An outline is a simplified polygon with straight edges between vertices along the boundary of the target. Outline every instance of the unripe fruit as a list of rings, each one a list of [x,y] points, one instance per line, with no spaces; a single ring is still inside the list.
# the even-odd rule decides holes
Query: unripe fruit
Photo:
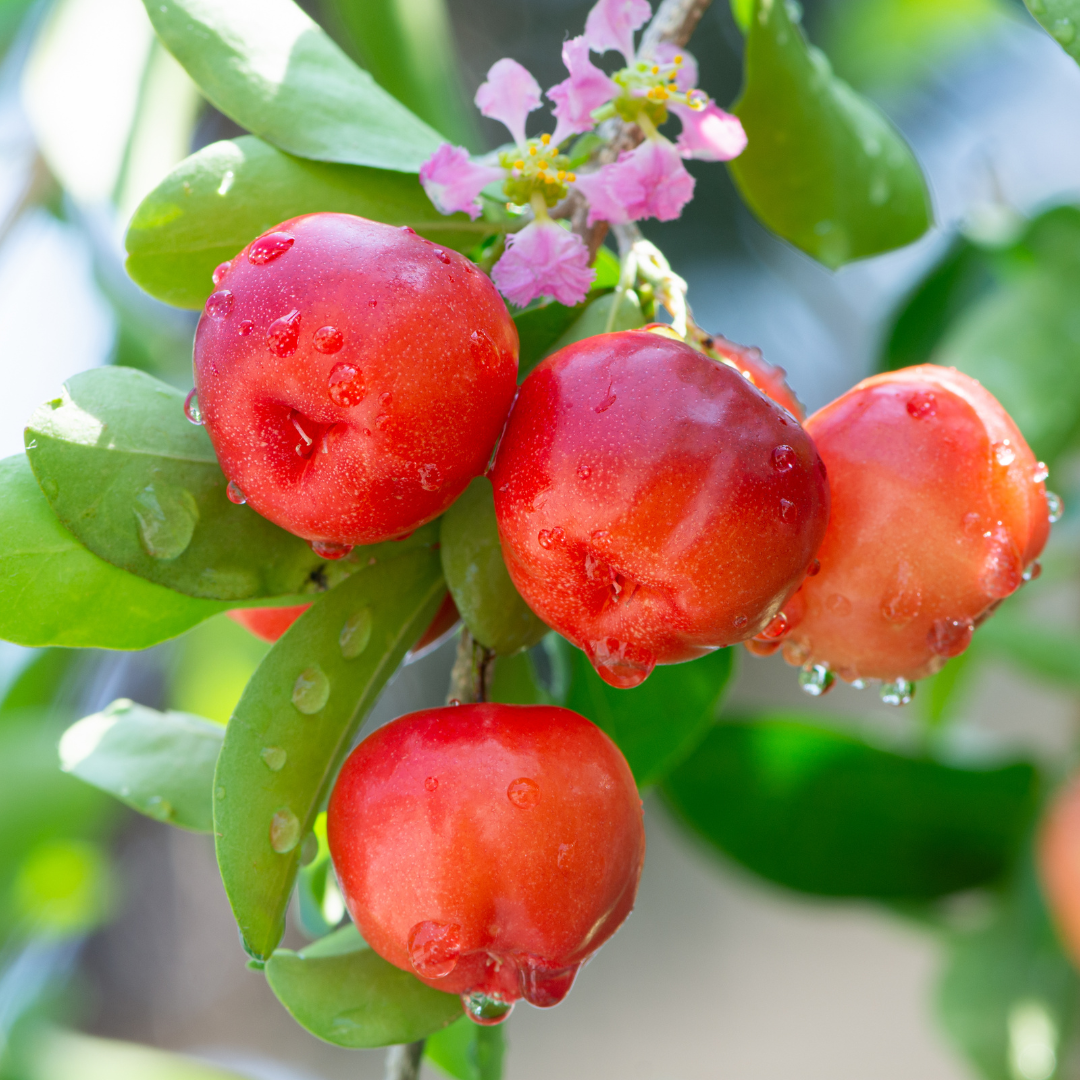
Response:
[[[234,609],[226,612],[229,617],[257,637],[267,642],[276,642],[303,613],[311,606],[311,602],[287,607]]]
[[[435,988],[462,995],[467,1013],[479,1022],[498,1022],[522,996],[537,1006],[555,1005],[568,993],[579,966],[613,934],[632,908],[644,856],[645,841],[640,800],[628,764],[606,734],[578,714],[556,707],[476,704],[426,710],[401,717],[365,739],[346,760],[332,793],[327,816],[328,844],[346,904],[364,939],[384,958]]]
[[[491,482],[479,476],[449,509],[440,521],[440,552],[445,579],[464,622],[479,643],[499,655],[509,655],[536,644],[548,631],[547,627],[530,609],[518,593],[506,569],[500,545]]]
[[[319,213],[288,220],[254,241],[214,275],[217,289],[208,299],[196,335],[194,355],[198,407],[232,491],[262,515],[312,543],[318,553],[337,558],[353,546],[403,536],[441,513],[486,466],[515,390],[518,334],[490,280],[463,257],[401,229],[345,214]]]
[[[717,335],[709,338],[705,346],[706,354],[735,368],[765,395],[785,409],[801,422],[805,419],[805,409],[787,383],[785,370],[766,361],[760,349],[750,346],[742,346]]]
[[[828,490],[823,468],[810,438],[792,417],[759,392],[739,372],[663,335],[631,331],[585,339],[544,360],[522,385],[500,445],[492,475],[500,534],[507,567],[519,592],[542,619],[586,652],[597,671],[612,686],[639,685],[656,664],[683,662],[764,631],[801,582],[823,536],[828,513]]]
[[[1080,967],[1080,780],[1074,777],[1049,805],[1038,830],[1036,856],[1036,862],[1046,900],[1059,934],[1073,963]]]
[[[783,610],[788,633],[783,652],[790,663],[828,666],[843,679],[915,680],[930,675],[968,646],[974,628],[1005,597],[1020,587],[1027,569],[1045,545],[1049,526],[1044,470],[1003,408],[978,382],[953,369],[924,365],[870,377],[810,417],[806,425],[827,467],[833,501],[829,526],[818,556],[821,568]]]

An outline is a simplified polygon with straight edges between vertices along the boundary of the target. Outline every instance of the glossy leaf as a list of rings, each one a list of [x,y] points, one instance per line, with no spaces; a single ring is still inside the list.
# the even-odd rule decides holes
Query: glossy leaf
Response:
[[[616,292],[608,293],[588,304],[579,316],[571,323],[550,348],[549,353],[553,353],[573,343],[599,334],[640,328],[646,323],[637,294],[628,290],[620,298]],[[612,318],[613,307],[616,312]]]
[[[203,620],[228,608],[225,603],[186,596],[115,567],[89,551],[59,522],[38,484],[24,454],[0,460],[0,638],[29,646],[55,645],[117,649],[142,649],[177,636]]]
[[[307,158],[415,173],[443,140],[350,60],[317,24],[290,0],[143,0],[158,36],[216,108],[247,130],[286,151]]]
[[[922,173],[906,142],[878,109],[833,75],[825,55],[808,44],[783,0],[757,0],[747,37],[744,90],[733,111],[742,119],[749,145],[729,166],[744,200],[765,225],[830,268],[911,243],[925,232],[931,223],[929,199]]]
[[[488,694],[489,700],[501,703],[526,705],[539,704],[562,704],[561,700],[556,702],[539,682],[531,650],[510,656],[500,657],[495,664],[494,675]]]
[[[270,987],[297,1022],[317,1037],[336,1045],[351,1048],[367,1048],[411,1042],[426,1037],[461,1016],[460,998],[428,987],[410,973],[398,969],[367,947],[351,925],[298,953],[284,949],[276,950],[267,962],[265,972]]]
[[[414,176],[378,169],[313,162],[286,154],[260,139],[246,136],[211,144],[181,162],[140,204],[129,226],[126,239],[128,273],[144,289],[157,298],[180,307],[200,308],[213,288],[211,273],[219,263],[232,259],[250,240],[286,219],[313,212],[344,212],[399,226],[407,226],[445,246],[466,252],[494,230],[482,220],[471,222],[463,213],[444,217],[433,207]]]
[[[1024,0],[1027,8],[1040,24],[1075,61],[1080,62],[1080,0]]]
[[[503,1059],[506,1048],[503,1026],[484,1027],[464,1017],[428,1037],[424,1050],[425,1058],[455,1080],[501,1080]]]
[[[214,771],[225,734],[222,725],[181,712],[160,712],[120,698],[99,713],[85,717],[68,729],[60,742],[61,769],[119,799],[133,809],[155,819],[193,831],[210,833],[213,829],[212,798]]]
[[[658,666],[644,683],[631,690],[612,688],[597,675],[584,653],[560,639],[560,647],[569,663],[571,677],[564,705],[593,721],[612,738],[626,757],[640,789],[657,784],[695,749],[715,722],[722,696],[734,669],[733,649],[720,650],[688,663]]]
[[[421,548],[357,573],[317,599],[272,648],[252,678],[228,726],[215,778],[215,827],[219,868],[241,932],[253,954],[267,958],[279,942],[304,838],[312,830],[320,806],[362,720],[410,646],[427,627],[445,592],[436,551]]]
[[[694,754],[670,776],[664,788],[671,804],[690,827],[718,849],[764,878],[798,890],[821,895],[923,900],[994,881],[1010,867],[1035,812],[1039,781],[1034,766],[1024,763],[983,770],[957,768],[876,749],[838,730],[813,726],[781,714],[754,721],[718,724]]]
[[[303,540],[273,524],[245,505],[234,505],[226,496],[226,483],[206,431],[185,419],[184,394],[135,369],[105,366],[76,375],[66,383],[60,396],[37,409],[26,431],[27,457],[59,520],[94,553],[121,568],[191,596],[227,600],[288,595],[314,589],[312,575],[324,563]]]

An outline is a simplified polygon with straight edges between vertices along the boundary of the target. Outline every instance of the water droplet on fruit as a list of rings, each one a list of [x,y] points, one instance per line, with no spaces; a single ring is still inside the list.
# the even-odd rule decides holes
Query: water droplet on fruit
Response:
[[[970,643],[974,627],[972,620],[965,618],[940,618],[934,622],[927,634],[927,644],[931,651],[938,655],[946,657],[954,657],[964,652]]]
[[[147,814],[157,820],[167,822],[173,817],[174,812],[174,808],[170,801],[160,796],[152,796],[147,801],[145,807]]]
[[[828,596],[825,602],[826,609],[832,614],[841,617],[851,614],[852,606],[851,602],[847,597],[837,593]]]
[[[993,447],[994,455],[997,464],[1002,467],[1007,467],[1015,461],[1016,453],[1009,440],[1006,439],[998,443],[995,443]]]
[[[867,688],[868,684],[867,681],[861,678],[853,678],[849,684],[852,688],[859,690],[863,690]]]
[[[880,610],[883,618],[889,623],[899,626],[905,625],[917,616],[921,608],[922,600],[921,588],[909,564],[902,559],[898,564],[880,604]]]
[[[337,353],[343,346],[343,334],[341,330],[331,325],[326,325],[317,329],[313,336],[313,343],[316,349],[325,354]]]
[[[609,536],[609,531],[601,529],[593,531],[590,535],[591,540],[599,541],[605,539]]]
[[[388,415],[384,413],[385,414],[380,414],[375,417],[374,424],[375,428],[380,430],[385,427],[389,419]]]
[[[293,355],[297,349],[301,317],[298,310],[294,309],[271,323],[267,335],[268,348],[276,355],[283,358]]]
[[[428,776],[424,782],[424,787],[426,791],[430,793],[437,790],[439,783],[437,778],[433,776]]]
[[[741,614],[733,617],[733,626],[737,629],[743,629],[748,623],[747,615]]]
[[[989,542],[986,556],[979,579],[979,585],[984,594],[995,599],[1001,599],[1014,593],[1022,582],[1023,568],[1011,536],[1007,529],[999,522],[993,530]]]
[[[565,531],[560,527],[557,526],[551,529],[540,530],[537,539],[541,547],[550,550],[565,540]]]
[[[217,265],[212,273],[212,280],[214,285],[217,286],[231,267],[231,261],[226,261]]]
[[[581,480],[585,480],[589,479],[591,475],[591,469],[588,465],[583,463],[577,468],[577,474]]]
[[[526,961],[524,969],[524,997],[533,1006],[541,1008],[550,1008],[560,1003],[570,992],[581,964],[558,968],[549,967],[541,961]]]
[[[1037,560],[1025,569],[1022,575],[1022,580],[1026,583],[1035,580],[1041,576],[1042,570],[1041,564]]]
[[[821,567],[820,560],[815,558],[810,564],[806,571],[807,577],[813,577],[820,573]]]
[[[803,642],[789,641],[784,643],[783,648],[783,653],[785,661],[794,666],[800,666],[807,662],[810,655],[810,650],[809,645]]]
[[[540,787],[533,779],[522,777],[512,781],[507,788],[507,796],[511,803],[521,809],[530,809],[536,806],[540,799]]]
[[[343,407],[351,407],[360,403],[364,396],[364,390],[361,373],[354,365],[344,362],[336,364],[330,374],[328,381],[329,395],[334,404]]]
[[[392,394],[389,392],[385,392],[379,395],[379,404],[384,407],[389,407],[392,401]]]
[[[227,485],[226,490],[226,494],[229,501],[237,505],[242,505],[246,503],[246,498],[238,485],[234,481],[230,480]]]
[[[656,666],[656,657],[647,649],[610,637],[599,641],[591,642],[587,651],[594,668],[605,682],[618,688],[632,688],[642,683]]]
[[[1048,509],[1048,521],[1053,524],[1060,520],[1064,512],[1062,499],[1055,492],[1046,491],[1046,498]]]
[[[781,444],[774,448],[772,455],[772,465],[779,473],[785,473],[791,470],[796,464],[798,459],[796,453],[792,447],[785,444]]]
[[[606,397],[596,406],[594,411],[599,414],[604,412],[612,406],[617,399],[616,395],[613,391],[611,383],[609,386]]]
[[[443,482],[441,472],[436,464],[431,463],[420,466],[418,471],[420,485],[424,491],[435,492],[441,489]]]
[[[238,325],[238,334],[241,336],[249,336],[252,332],[254,328],[254,322],[250,320],[242,320]]]
[[[779,612],[758,636],[760,638],[768,641],[780,639],[789,632],[791,628],[788,617],[784,612]]]
[[[230,313],[234,305],[234,296],[229,290],[220,290],[211,294],[205,302],[205,312],[212,319],[219,321],[225,319]]]
[[[461,929],[460,925],[428,920],[416,924],[411,928],[408,938],[408,950],[411,963],[418,974],[425,978],[434,979],[445,977],[453,971],[460,955],[461,947],[460,941]]]
[[[559,844],[557,858],[557,865],[558,869],[565,871],[569,870],[574,861],[574,854],[576,846],[574,841]]]
[[[156,559],[171,560],[179,557],[188,547],[199,519],[199,509],[193,495],[185,489],[159,483],[147,485],[136,497],[134,509],[142,545],[147,554]]]
[[[783,522],[789,523],[795,519],[796,515],[794,502],[786,499],[780,499],[780,517]]]
[[[369,308],[374,309],[377,307],[378,300],[374,299],[370,299],[368,303]]]
[[[810,696],[817,697],[824,695],[831,690],[835,682],[835,676],[826,664],[808,664],[801,668],[798,677],[798,682],[802,690]]]
[[[367,647],[370,642],[373,625],[373,617],[370,608],[363,608],[355,613],[346,620],[339,635],[339,646],[344,658],[351,659],[360,655]]]
[[[880,698],[883,703],[895,706],[902,706],[910,704],[914,696],[915,690],[914,682],[901,677],[893,681],[884,683],[880,689]]]
[[[400,231],[410,235],[416,235],[415,231],[412,227],[408,226],[400,226]]]
[[[975,538],[983,534],[983,521],[981,515],[976,512],[968,512],[962,519],[962,528],[965,535],[971,538]]]
[[[437,247],[433,249],[433,253],[439,260],[445,264],[449,264],[451,261],[450,255],[442,249]]]
[[[478,992],[461,995],[463,1007],[466,1014],[473,1022],[483,1026],[490,1026],[503,1023],[513,1010],[513,1003],[504,1001],[499,995],[488,995]]]
[[[913,419],[924,419],[934,416],[936,412],[936,399],[934,393],[927,391],[918,391],[909,398],[906,405],[907,411]]]
[[[291,248],[295,242],[295,238],[284,232],[271,232],[256,239],[249,247],[248,256],[249,261],[255,265],[265,265],[275,260]]]
[[[447,705],[452,706],[458,706],[462,705],[462,701],[456,697],[448,699]]]
[[[317,664],[305,669],[296,679],[291,696],[292,704],[303,714],[312,715],[322,710],[327,703],[330,693],[330,680]]]
[[[296,847],[300,839],[300,823],[295,814],[289,809],[285,808],[275,813],[271,821],[270,830],[270,838],[271,846],[276,853],[283,854],[288,853]]]
[[[187,419],[193,424],[200,426],[204,424],[204,418],[199,405],[196,390],[192,389],[185,398],[184,407],[184,412]]]
[[[1033,474],[1033,481],[1036,483],[1044,482],[1049,476],[1049,471],[1047,465],[1043,462],[1037,462]]]
[[[278,772],[286,765],[287,753],[282,747],[267,747],[262,749],[260,756],[263,761],[270,770],[274,772]]]
[[[354,545],[332,542],[333,541],[309,540],[309,545],[314,553],[322,558],[330,560],[336,560],[344,558],[350,554]]]

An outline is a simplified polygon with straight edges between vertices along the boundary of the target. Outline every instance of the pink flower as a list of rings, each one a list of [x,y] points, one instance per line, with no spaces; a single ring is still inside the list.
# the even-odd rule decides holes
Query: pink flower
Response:
[[[481,190],[491,182],[505,178],[504,170],[471,162],[467,150],[444,142],[421,167],[419,175],[420,182],[431,201],[441,213],[446,214],[464,210],[474,221],[481,212],[479,197]]]
[[[618,87],[608,76],[591,62],[588,43],[583,35],[564,42],[561,57],[571,76],[547,91],[547,97],[556,103],[553,112],[558,122],[551,142],[557,146],[569,135],[589,131],[595,125],[590,112],[606,103],[618,93]]]
[[[516,234],[509,234],[506,239],[506,251],[492,269],[492,278],[499,291],[513,303],[523,307],[538,296],[552,296],[562,304],[573,306],[584,299],[596,275],[589,265],[588,249],[580,237],[548,219],[532,222]]]
[[[697,86],[698,78],[698,66],[694,57],[684,50],[669,42],[662,42],[655,49],[654,56],[657,62],[664,65],[674,63],[675,56],[682,56],[682,61],[677,70],[676,86],[679,91],[685,93]]]
[[[526,142],[525,127],[527,115],[541,105],[541,90],[535,79],[522,65],[510,58],[503,58],[495,63],[488,72],[487,81],[478,88],[474,100],[483,115],[498,120],[508,128],[515,142],[520,146]]]
[[[683,157],[711,161],[722,161],[729,160],[739,155],[747,144],[747,137],[739,119],[721,109],[711,101],[704,108],[696,110],[678,103],[669,103],[668,108],[680,118],[683,130],[675,144]]]
[[[651,17],[651,10],[648,0],[597,0],[587,18],[584,37],[591,50],[601,54],[612,49],[621,52],[628,66],[634,63],[633,33]]]
[[[647,139],[635,150],[621,154],[618,161],[604,166],[597,172],[578,177],[576,183],[590,203],[588,223],[605,219],[614,224],[651,217],[664,221],[678,218],[684,205],[692,198],[695,182],[686,170],[678,151],[667,139]]]

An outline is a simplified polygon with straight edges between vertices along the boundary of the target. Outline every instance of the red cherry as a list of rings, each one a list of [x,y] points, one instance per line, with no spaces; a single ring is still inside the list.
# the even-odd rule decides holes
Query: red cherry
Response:
[[[785,370],[765,360],[760,349],[737,344],[718,335],[710,338],[705,347],[707,354],[735,368],[759,390],[802,422],[805,417],[805,409],[787,383]]]
[[[1075,777],[1051,802],[1039,826],[1036,849],[1036,862],[1046,900],[1063,945],[1075,964],[1080,965],[1080,781]]]
[[[558,707],[466,704],[412,713],[374,732],[353,751],[340,772],[329,804],[327,826],[329,848],[348,909],[365,940],[384,958],[436,988],[465,996],[469,1014],[481,1022],[501,1019],[519,997],[541,1007],[557,1004],[569,990],[579,967],[613,934],[632,908],[644,856],[645,842],[640,799],[626,760],[606,735],[578,714]]]
[[[918,679],[931,674],[967,647],[973,630],[999,600],[1020,586],[1024,571],[1044,547],[1049,527],[1046,495],[1034,456],[1005,410],[978,382],[953,369],[924,365],[868,378],[809,418],[806,424],[828,469],[832,498],[830,523],[819,553],[821,572],[806,581],[797,597],[802,616],[786,640],[785,654],[792,663],[828,664],[842,678]]]
[[[312,604],[308,603],[285,607],[232,609],[225,614],[257,637],[269,642],[276,642],[289,628]]]
[[[212,295],[197,330],[194,358],[199,406],[222,467],[256,512],[330,551],[394,538],[439,515],[485,467],[515,391],[518,334],[491,281],[457,253],[436,248],[413,233],[346,214],[320,213],[293,219],[255,240],[229,265],[228,288]]]
[[[492,476],[500,535],[507,567],[521,595],[540,618],[586,651],[600,675],[613,686],[638,685],[657,663],[682,662],[763,632],[798,586],[824,534],[828,511],[828,486],[813,443],[797,422],[729,366],[711,360],[683,343],[644,331],[595,336],[567,347],[540,364],[523,383],[498,452]]]

